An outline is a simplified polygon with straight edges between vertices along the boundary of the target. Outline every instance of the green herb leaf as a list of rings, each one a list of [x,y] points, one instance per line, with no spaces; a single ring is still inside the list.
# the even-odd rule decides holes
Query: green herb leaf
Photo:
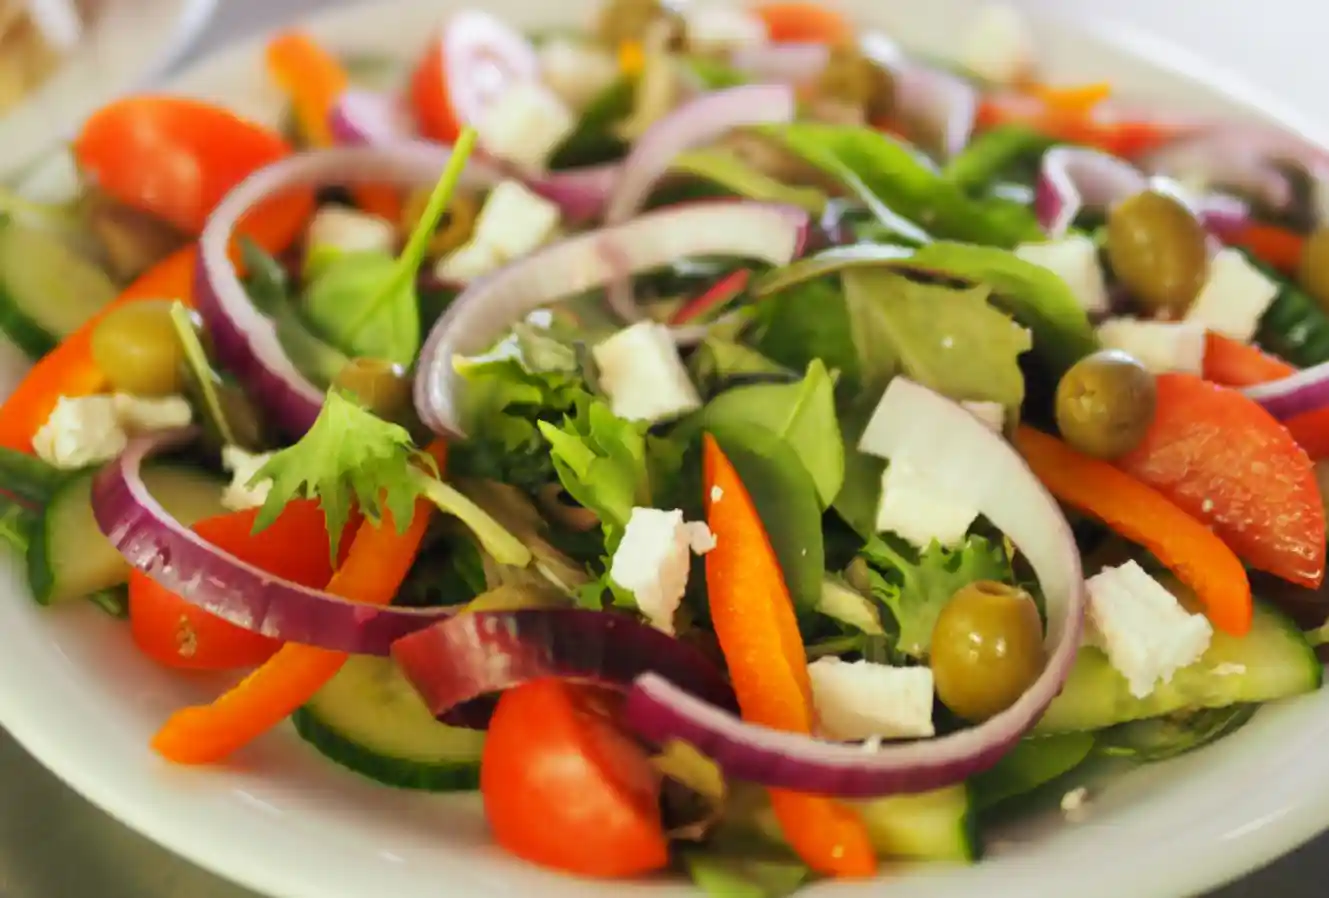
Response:
[[[683,854],[689,874],[696,885],[708,898],[786,898],[796,892],[810,875],[808,868],[799,862],[750,859],[737,855],[732,856],[692,851]]]
[[[244,285],[249,298],[257,308],[265,314],[271,315],[275,309],[289,301],[291,293],[287,272],[278,261],[247,236],[241,235],[238,239],[241,261],[245,272]]]
[[[750,424],[766,428],[788,444],[798,456],[813,479],[823,508],[830,506],[842,486],[844,474],[844,451],[835,409],[834,382],[821,359],[810,362],[803,380],[792,384],[765,384],[733,388],[719,395],[706,406],[703,415],[709,426],[743,427]]]
[[[272,487],[255,523],[255,532],[270,526],[289,502],[298,497],[317,498],[325,514],[330,538],[329,552],[334,561],[352,504],[357,505],[369,520],[378,524],[385,509],[390,511],[399,533],[404,531],[412,518],[414,501],[421,495],[420,465],[433,469],[433,459],[415,449],[409,434],[403,427],[384,421],[337,392],[330,392],[313,426],[297,443],[274,454],[250,481],[251,485],[271,478]]]
[[[955,400],[996,401],[1010,408],[1018,408],[1024,396],[1024,380],[1017,358],[1033,346],[1029,333],[987,302],[990,292],[985,286],[961,290],[916,282],[885,270],[857,269],[844,274],[847,302],[857,326],[855,332],[866,382],[876,388],[894,365],[883,350],[893,347],[902,370],[913,379]]]
[[[924,658],[928,655],[933,630],[941,610],[958,589],[976,581],[989,580],[1011,583],[1014,577],[1003,549],[980,536],[970,535],[963,544],[951,550],[934,543],[920,554],[891,536],[873,537],[860,553],[870,566],[868,573],[872,594],[889,608],[899,627],[899,651],[913,658]]]
[[[885,460],[859,451],[858,446],[873,411],[880,397],[875,391],[857,396],[840,415],[844,449],[844,473],[843,484],[833,503],[834,510],[862,538],[869,539],[877,532],[876,517],[882,490],[882,480],[887,464]]]
[[[845,392],[854,393],[862,378],[858,353],[855,346],[851,318],[844,294],[837,281],[831,279],[808,280],[766,298],[755,306],[760,321],[755,345],[760,352],[782,365],[802,371],[815,359],[821,359],[827,367],[840,372],[840,385]]]
[[[791,185],[770,176],[748,164],[732,151],[712,148],[685,152],[676,157],[671,164],[672,170],[707,180],[738,196],[757,201],[784,203],[802,208],[815,216],[820,216],[826,208],[827,194],[815,188]]]
[[[483,557],[474,541],[464,536],[446,540],[420,553],[394,599],[394,604],[412,607],[429,607],[463,605],[488,590]]]
[[[1031,737],[1022,740],[993,767],[973,778],[970,783],[976,809],[982,811],[1006,801],[1029,793],[1069,772],[1088,758],[1095,746],[1094,733],[1074,732],[1064,734]]]
[[[235,434],[225,413],[216,389],[215,376],[192,320],[189,310],[178,300],[171,305],[170,314],[172,325],[183,352],[186,366],[202,401],[203,411],[213,425],[225,445],[237,445]]]
[[[635,95],[635,81],[628,78],[620,78],[609,86],[586,107],[575,129],[550,155],[550,168],[556,170],[616,161],[625,154],[628,145],[615,133],[615,127],[632,113]]]
[[[984,188],[1022,162],[1040,157],[1054,143],[1046,136],[1030,128],[1015,125],[999,127],[978,135],[965,148],[946,163],[941,172],[942,176],[967,191],[975,191]]]

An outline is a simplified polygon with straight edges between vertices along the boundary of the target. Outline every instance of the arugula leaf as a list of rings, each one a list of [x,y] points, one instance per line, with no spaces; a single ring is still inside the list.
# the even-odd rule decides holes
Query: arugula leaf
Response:
[[[588,104],[572,133],[550,154],[549,167],[556,170],[616,161],[627,152],[627,143],[615,132],[615,127],[632,113],[635,96],[635,83],[633,79],[622,77],[613,82]]]
[[[684,64],[706,91],[714,91],[746,84],[750,79],[744,74],[721,59],[698,55],[684,57]]]
[[[820,359],[815,359],[809,364],[803,380],[792,384],[766,384],[733,388],[719,395],[708,403],[703,414],[709,425],[740,427],[751,424],[768,429],[793,449],[814,481],[823,508],[830,506],[843,484],[845,462],[839,424],[836,416],[833,379]]]
[[[996,302],[1009,308],[1012,314],[1032,330],[1037,353],[1055,364],[1054,378],[1099,346],[1085,311],[1064,281],[1050,271],[998,248],[948,242],[938,242],[917,251],[910,261],[925,269],[931,269],[969,281],[989,285],[996,295]]]
[[[956,400],[996,401],[1010,408],[1018,408],[1024,396],[1024,380],[1017,358],[1033,346],[1029,333],[987,302],[991,291],[983,286],[959,290],[939,285],[919,283],[885,270],[860,268],[843,274],[848,304],[858,326],[854,335],[859,344],[861,364],[873,367],[864,380],[876,387],[889,377],[884,348],[894,348],[901,369],[913,379]]]
[[[305,315],[326,338],[348,354],[385,360],[405,366],[413,365],[421,343],[420,305],[415,281],[433,235],[451,199],[476,140],[474,129],[466,128],[457,139],[448,162],[408,242],[398,259],[381,252],[359,252],[337,257],[319,271],[304,298]]]
[[[828,198],[824,192],[815,188],[791,185],[770,176],[750,165],[731,150],[711,148],[685,152],[676,157],[670,166],[673,170],[707,180],[738,196],[757,201],[786,203],[806,210],[814,216],[820,216],[825,209]]]
[[[247,236],[241,234],[238,239],[241,262],[246,273],[243,283],[250,299],[259,310],[269,315],[279,306],[288,302],[291,295],[289,280],[285,268],[273,257]]]
[[[852,402],[840,415],[844,449],[844,473],[843,484],[833,503],[834,511],[862,538],[869,539],[877,532],[876,517],[882,490],[882,480],[887,464],[886,460],[858,451],[859,443],[880,397],[875,393],[865,393]]]
[[[825,569],[825,551],[821,507],[815,482],[795,451],[787,442],[767,428],[756,425],[711,420],[704,408],[700,424],[717,440],[732,463],[750,494],[759,516],[766,529],[796,607],[803,613],[815,610],[821,598],[822,579]]]
[[[942,177],[930,163],[914,149],[872,128],[799,121],[792,124],[767,126],[763,130],[812,163],[844,182],[857,193],[861,189],[884,205],[942,237],[1010,248],[1025,240],[1040,240],[1044,234],[1029,209],[1014,209],[1008,204],[992,204],[970,198],[958,185]],[[896,226],[882,222],[890,230],[917,243],[925,243]]]
[[[713,395],[738,382],[770,381],[787,382],[798,378],[794,372],[772,360],[756,350],[737,342],[710,335],[693,351],[688,360],[689,371],[703,395]]]
[[[888,607],[899,626],[898,651],[915,658],[925,658],[929,651],[932,633],[941,610],[958,589],[978,580],[991,580],[1009,583],[1013,580],[1010,564],[1001,547],[973,534],[953,550],[935,543],[920,553],[893,537],[883,535],[872,538],[860,553],[870,566],[867,573],[872,595]]]
[[[1054,142],[1045,135],[1021,125],[1008,125],[995,128],[977,136],[965,148],[946,163],[942,170],[942,176],[969,192],[987,186],[1024,160],[1037,160]]]
[[[842,389],[853,393],[861,378],[859,356],[855,347],[852,324],[844,293],[833,279],[819,279],[804,282],[765,298],[756,307],[760,325],[754,346],[762,353],[782,365],[798,370],[804,369],[815,359],[820,359],[830,368],[840,372]]]

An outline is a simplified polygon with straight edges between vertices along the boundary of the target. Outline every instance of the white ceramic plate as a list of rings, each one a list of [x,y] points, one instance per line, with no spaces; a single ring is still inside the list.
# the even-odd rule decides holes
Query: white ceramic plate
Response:
[[[0,182],[34,162],[43,151],[57,143],[75,124],[116,95],[135,86],[165,69],[203,29],[218,0],[103,0],[80,44],[47,82],[7,113],[0,113]]]
[[[375,786],[331,765],[283,731],[250,748],[228,768],[198,770],[169,767],[148,750],[149,737],[173,709],[215,695],[216,685],[166,673],[137,655],[125,630],[89,606],[43,610],[28,601],[20,571],[4,562],[0,574],[0,720],[27,749],[84,795],[132,827],[212,871],[262,892],[287,898],[436,898],[441,895],[577,898],[692,895],[681,882],[593,883],[564,878],[522,863],[489,844],[475,797],[440,797],[406,794]],[[1067,824],[1055,809],[992,835],[989,859],[974,867],[903,870],[881,883],[821,883],[807,890],[806,896],[945,898],[997,895],[1031,898],[1168,898],[1200,892],[1273,859],[1329,824],[1329,692],[1267,708],[1239,733],[1203,751],[1132,773],[1097,789],[1086,820]],[[1111,77],[1123,90],[1205,109],[1236,111],[1240,105],[1274,114],[1279,104],[1205,70],[1193,57],[1153,43],[1138,44],[1190,71],[1189,80],[1113,46],[1122,35],[1100,28],[1096,40],[1044,20],[1041,41],[1053,74],[1064,79]],[[320,38],[345,50],[414,53],[448,9],[448,0],[354,8],[308,23]],[[226,101],[247,114],[274,119],[280,105],[261,73],[261,44],[238,47],[189,72],[175,88]],[[913,46],[940,53],[973,0],[879,6],[871,0],[842,0]],[[556,24],[555,6],[516,0],[487,0],[489,10],[527,25]],[[1197,79],[1223,82],[1221,94]],[[1063,13],[1080,0],[1059,0]]]

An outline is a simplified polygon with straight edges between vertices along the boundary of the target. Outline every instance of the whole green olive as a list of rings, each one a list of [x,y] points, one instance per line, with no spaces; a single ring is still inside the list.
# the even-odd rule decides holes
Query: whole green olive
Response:
[[[867,57],[855,43],[845,43],[833,47],[816,84],[817,95],[846,103],[861,109],[869,122],[878,122],[888,118],[895,112],[895,84],[893,75],[888,69]]]
[[[1207,236],[1200,222],[1181,202],[1163,193],[1144,191],[1124,200],[1109,212],[1107,223],[1107,252],[1113,271],[1139,302],[1152,311],[1163,312],[1178,316],[1185,311],[1200,292],[1208,273]]]
[[[1298,280],[1300,285],[1324,310],[1329,311],[1329,227],[1320,227],[1307,238],[1303,248],[1298,271]]]
[[[333,379],[333,385],[355,395],[367,409],[387,420],[400,421],[412,409],[412,382],[403,368],[386,361],[370,358],[352,358]]]
[[[184,353],[171,318],[171,303],[164,301],[144,300],[125,304],[108,312],[94,328],[91,337],[91,353],[99,369],[104,372],[113,390],[143,396],[162,396],[180,393],[184,385],[182,373]]]
[[[1055,394],[1055,417],[1062,437],[1076,450],[1098,458],[1112,459],[1129,452],[1141,442],[1153,421],[1157,398],[1155,377],[1132,357],[1118,350],[1103,350],[1081,359],[1062,376]]]
[[[959,589],[941,610],[932,634],[930,656],[936,691],[942,702],[959,716],[973,722],[984,721],[1011,706],[1038,678],[1046,663],[1041,620],[1032,598],[1021,589],[992,581],[977,581]]]

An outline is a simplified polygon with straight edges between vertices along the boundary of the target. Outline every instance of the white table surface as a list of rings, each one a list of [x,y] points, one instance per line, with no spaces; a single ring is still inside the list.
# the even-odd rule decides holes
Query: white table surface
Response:
[[[199,870],[134,833],[90,805],[47,773],[0,731],[0,898],[260,898]],[[1324,837],[1244,880],[1204,898],[1323,898],[1329,891],[1329,837]],[[218,15],[191,56],[207,52],[244,35],[343,2],[339,0],[221,0]],[[1121,0],[1112,7],[1127,18],[1148,15],[1150,5],[1185,8],[1186,15],[1163,14],[1164,29],[1172,39],[1183,39],[1197,0]],[[1261,73],[1276,84],[1293,74],[1286,59],[1265,66]],[[1205,17],[1222,14],[1216,7],[1239,4],[1247,8],[1251,0],[1215,0],[1205,5]]]

